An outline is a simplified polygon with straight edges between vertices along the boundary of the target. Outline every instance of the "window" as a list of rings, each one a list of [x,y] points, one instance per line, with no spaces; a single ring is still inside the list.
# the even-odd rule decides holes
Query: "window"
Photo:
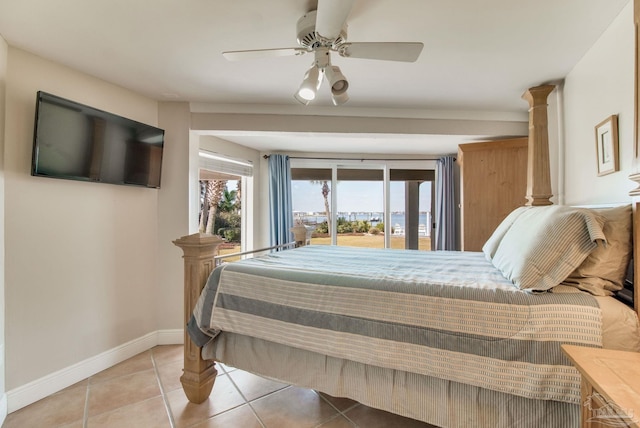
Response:
[[[433,223],[431,215],[434,202],[432,195],[435,178],[435,171],[431,170],[403,169],[391,169],[390,173],[391,231],[391,248],[401,248],[427,250],[432,250],[431,235]]]
[[[337,220],[336,229],[337,245],[376,248],[385,248],[384,231],[384,168],[366,167],[358,168],[338,166],[337,171]]]
[[[250,162],[230,158],[222,155],[201,150],[199,160],[200,206],[199,228],[201,232],[220,236],[225,242],[219,248],[220,255],[243,251],[245,247],[246,237],[246,220],[243,215],[243,189],[246,189],[247,180],[251,177],[253,168]]]
[[[316,228],[311,241],[312,244],[321,245],[328,245],[332,244],[331,209],[332,168],[292,168],[292,193],[294,216],[294,223],[303,223]]]
[[[434,161],[410,162],[373,161],[369,162],[321,161],[299,160],[292,158],[292,193],[294,209],[294,220],[316,228],[311,240],[312,244],[359,246],[378,248],[405,248],[425,250],[431,250],[431,214],[433,202]]]

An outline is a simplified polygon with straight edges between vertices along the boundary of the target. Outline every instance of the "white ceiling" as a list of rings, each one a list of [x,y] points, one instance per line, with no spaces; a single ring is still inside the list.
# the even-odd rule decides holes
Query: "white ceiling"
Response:
[[[332,60],[348,78],[350,101],[342,107],[332,107],[325,84],[312,106],[301,106],[292,98],[312,60],[310,55],[232,62],[223,59],[222,51],[296,46],[296,23],[299,17],[318,4],[312,0],[57,0],[0,0],[0,33],[9,44],[161,101],[185,101],[209,105],[226,112],[270,112],[283,109],[294,114],[367,115],[371,116],[442,117],[459,114],[491,114],[494,119],[526,118],[527,104],[519,97],[529,87],[563,79],[630,0],[454,0],[356,0],[348,21],[348,41],[423,41],[424,50],[416,63],[376,61],[333,56]],[[332,147],[338,152],[347,150],[330,135],[262,135],[229,133],[220,137],[264,150],[289,149],[303,138],[317,138],[306,145]],[[376,152],[410,153],[415,147],[415,137],[379,135],[374,140],[352,135],[349,150],[371,150],[371,144],[382,144]],[[445,147],[457,144],[452,136],[440,140]]]

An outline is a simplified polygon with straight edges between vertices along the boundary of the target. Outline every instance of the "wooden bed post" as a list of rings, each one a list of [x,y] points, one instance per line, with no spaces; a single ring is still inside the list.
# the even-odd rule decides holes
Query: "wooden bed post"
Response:
[[[527,192],[526,197],[528,201],[525,205],[534,206],[553,205],[549,199],[553,196],[551,188],[548,136],[547,101],[547,97],[554,89],[555,85],[543,85],[528,89],[522,96],[529,104],[528,168],[527,166]]]
[[[223,241],[216,236],[198,233],[182,237],[172,242],[183,250],[184,268],[184,307],[185,327],[189,320],[208,277],[215,266],[214,258],[218,252],[218,247]],[[201,348],[192,342],[185,328],[184,337],[184,365],[183,374],[180,379],[185,393],[190,402],[199,404],[207,400],[213,387],[217,374],[214,361],[203,360],[201,356]]]

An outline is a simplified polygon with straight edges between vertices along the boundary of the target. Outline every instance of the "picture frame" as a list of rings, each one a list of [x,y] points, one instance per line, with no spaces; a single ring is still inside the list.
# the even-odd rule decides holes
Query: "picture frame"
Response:
[[[615,172],[619,170],[618,116],[619,115],[611,115],[594,127],[595,128],[597,163],[597,176],[603,176]]]

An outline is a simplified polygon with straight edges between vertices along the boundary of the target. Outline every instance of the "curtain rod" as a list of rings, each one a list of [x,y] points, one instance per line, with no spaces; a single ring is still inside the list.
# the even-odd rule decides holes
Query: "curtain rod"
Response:
[[[319,160],[340,160],[365,161],[410,161],[433,160],[437,160],[446,155],[435,157],[413,158],[397,158],[393,159],[377,158],[347,158],[325,157],[315,157],[293,156],[287,156],[291,159],[296,159]],[[267,159],[271,156],[270,155],[263,155],[263,159]],[[454,162],[456,159],[454,156]]]

